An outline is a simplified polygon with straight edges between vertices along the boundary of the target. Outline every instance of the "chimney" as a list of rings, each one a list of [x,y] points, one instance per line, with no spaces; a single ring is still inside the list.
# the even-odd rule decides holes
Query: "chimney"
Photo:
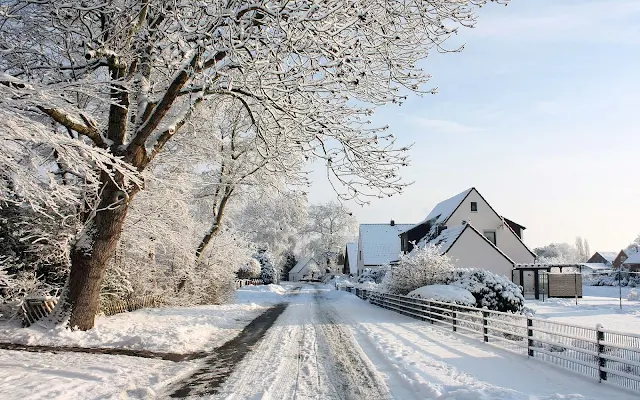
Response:
[[[393,220],[390,221],[390,226],[395,226],[395,221]]]

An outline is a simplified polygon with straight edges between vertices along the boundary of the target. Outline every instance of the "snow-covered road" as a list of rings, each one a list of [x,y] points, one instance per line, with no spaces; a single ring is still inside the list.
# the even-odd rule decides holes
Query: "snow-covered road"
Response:
[[[636,399],[638,395],[595,382],[552,366],[460,337],[429,325],[371,305],[345,292],[332,291],[323,286],[309,286],[303,288],[299,295],[290,297],[291,303],[262,340],[239,365],[214,398],[223,399],[455,399],[463,400],[488,399]]]

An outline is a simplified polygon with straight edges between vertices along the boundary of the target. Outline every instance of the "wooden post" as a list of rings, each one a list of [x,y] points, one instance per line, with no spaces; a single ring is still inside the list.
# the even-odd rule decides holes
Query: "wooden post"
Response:
[[[455,310],[454,306],[452,306],[452,328],[453,332],[456,332],[457,330],[457,313]]]
[[[483,325],[483,336],[484,342],[489,342],[488,331],[488,323],[487,318],[489,313],[486,311],[482,311],[483,319],[482,321]]]
[[[527,317],[527,342],[528,354],[529,358],[534,356],[534,352],[533,347],[534,347],[533,334],[533,320],[529,317]]]
[[[607,380],[607,372],[603,369],[606,368],[607,359],[601,356],[605,351],[605,347],[602,343],[604,340],[604,333],[601,329],[604,327],[600,324],[597,324],[596,327],[597,339],[598,357],[598,361],[599,381],[601,382]]]

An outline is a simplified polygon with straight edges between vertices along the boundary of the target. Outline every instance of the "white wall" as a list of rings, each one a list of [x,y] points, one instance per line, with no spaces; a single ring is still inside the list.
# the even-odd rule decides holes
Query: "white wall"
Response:
[[[481,237],[471,229],[467,228],[453,245],[447,253],[454,263],[457,268],[477,268],[484,269],[497,274],[506,276],[510,281],[513,266],[507,259]]]
[[[362,272],[364,268],[364,262],[362,258],[362,241],[360,233],[358,239],[357,260],[357,275],[359,276]]]
[[[459,225],[464,221],[470,221],[471,225],[481,233],[485,230],[494,230],[496,233],[496,243],[497,247],[512,259],[516,263],[533,263],[536,259],[528,250],[509,227],[505,225],[501,229],[502,220],[489,206],[476,191],[472,190],[467,197],[450,218],[446,226],[451,227]],[[478,212],[471,212],[471,202],[478,202]]]

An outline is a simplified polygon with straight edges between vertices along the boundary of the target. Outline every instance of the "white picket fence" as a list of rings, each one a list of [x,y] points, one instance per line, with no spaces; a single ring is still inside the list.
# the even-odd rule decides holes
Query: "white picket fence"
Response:
[[[621,332],[605,329],[599,325],[593,328],[551,321],[543,319],[452,304],[347,287],[342,289],[351,292],[375,305],[418,319],[451,329],[453,332],[491,344],[501,348],[547,362],[590,377],[636,391],[640,391],[640,334]]]

